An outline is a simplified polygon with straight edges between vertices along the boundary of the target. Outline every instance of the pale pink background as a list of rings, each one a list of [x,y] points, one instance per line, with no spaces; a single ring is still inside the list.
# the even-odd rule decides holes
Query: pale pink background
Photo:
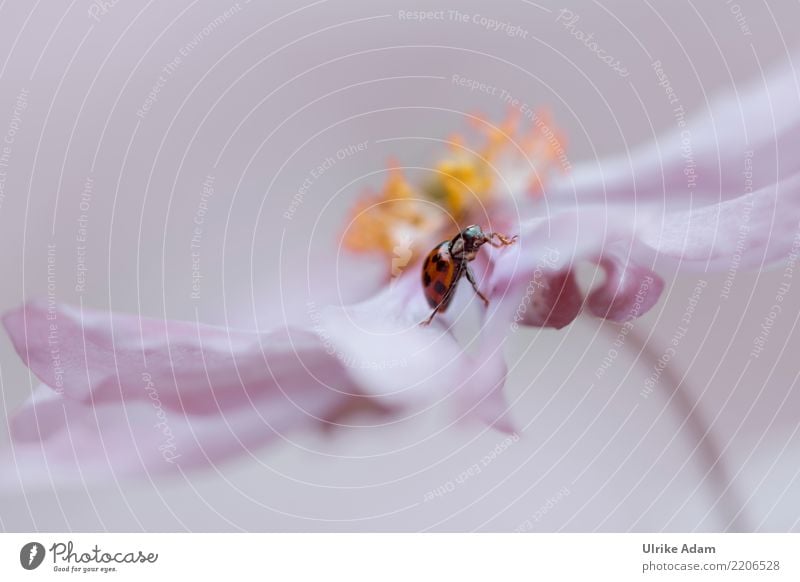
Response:
[[[46,291],[46,249],[57,244],[57,299],[90,307],[249,326],[305,318],[308,285],[316,302],[336,301],[336,283],[348,294],[363,272],[347,261],[337,265],[336,239],[352,201],[366,185],[379,186],[388,156],[395,155],[406,165],[426,166],[435,159],[435,141],[467,126],[465,114],[481,110],[498,118],[505,111],[498,99],[451,84],[454,73],[505,88],[532,105],[547,105],[568,136],[572,162],[629,149],[675,123],[650,63],[659,58],[684,106],[700,112],[710,96],[735,88],[796,51],[800,4],[740,1],[739,6],[753,35],[744,36],[727,2],[491,2],[391,2],[321,1],[304,7],[292,1],[240,3],[240,9],[198,44],[171,75],[144,120],[136,115],[164,65],[233,2],[118,2],[96,22],[88,16],[90,2],[52,3],[7,0],[0,5],[0,135],[5,133],[19,89],[30,90],[0,210],[3,311]],[[794,288],[760,358],[741,371],[782,276],[780,267],[765,273],[738,273],[729,300],[718,298],[725,275],[671,277],[661,303],[636,326],[663,351],[699,277],[709,281],[688,334],[672,365],[687,374],[687,390],[721,449],[730,487],[724,492],[710,479],[680,410],[667,404],[671,388],[661,385],[647,401],[639,395],[649,368],[625,351],[600,382],[593,375],[613,340],[597,319],[581,318],[565,330],[520,332],[507,354],[516,366],[506,386],[517,424],[528,427],[522,439],[448,494],[425,503],[425,494],[456,478],[504,440],[502,434],[467,425],[436,434],[441,411],[374,430],[302,435],[207,471],[161,480],[120,483],[101,490],[32,492],[0,496],[0,530],[263,530],[278,531],[513,530],[520,527],[565,486],[570,492],[529,528],[535,531],[727,530],[739,508],[738,529],[797,530],[800,394],[795,386],[800,338],[794,328],[800,293]],[[0,338],[0,444],[7,441],[7,416],[27,398],[32,380],[3,334]],[[529,31],[526,39],[509,37],[471,23],[400,21],[397,10],[452,8],[509,22]],[[202,242],[202,300],[190,301],[191,267],[189,243],[203,180],[211,172],[216,178]],[[88,283],[82,296],[74,292],[77,217],[84,180],[95,178],[89,218]],[[343,146],[367,140],[368,150],[341,162],[317,181],[290,223],[281,217],[310,169]],[[627,79],[616,75],[554,20],[564,6],[581,16],[580,25],[632,72]]]

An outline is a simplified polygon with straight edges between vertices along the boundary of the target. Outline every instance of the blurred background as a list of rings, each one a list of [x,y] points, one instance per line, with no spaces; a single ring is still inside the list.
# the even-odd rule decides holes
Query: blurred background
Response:
[[[339,303],[357,298],[359,275],[368,276],[337,246],[349,212],[364,189],[381,187],[390,157],[408,166],[429,167],[442,147],[438,141],[469,126],[467,116],[479,111],[499,121],[507,110],[499,97],[452,82],[454,74],[499,88],[535,107],[545,107],[567,137],[570,163],[624,152],[675,126],[673,112],[651,64],[659,60],[686,111],[703,112],[712,96],[736,89],[796,52],[800,3],[756,1],[500,1],[288,2],[82,0],[61,4],[7,0],[0,4],[0,133],[14,132],[0,192],[0,259],[5,282],[0,289],[0,308],[7,310],[32,297],[47,296],[48,245],[56,249],[56,299],[93,308],[246,327],[307,319],[306,302]],[[727,275],[664,275],[668,287],[600,379],[596,374],[619,329],[586,316],[561,331],[531,329],[517,334],[506,355],[512,370],[506,389],[522,438],[512,442],[495,430],[463,424],[440,431],[433,412],[373,428],[296,435],[208,470],[166,478],[116,483],[103,489],[8,492],[0,495],[0,527],[5,530],[220,531],[642,531],[797,530],[800,517],[800,448],[796,313],[800,294],[792,289],[762,353],[756,360],[748,355],[782,280],[782,265],[761,273],[739,272],[723,299]],[[0,337],[0,445],[7,446],[7,419],[36,385],[3,333]],[[653,392],[643,392],[654,363],[638,356],[642,337],[655,360],[665,352],[699,282],[703,287],[688,331]],[[313,180],[299,203],[295,195],[313,169],[345,147],[351,152]],[[190,295],[198,266],[191,247],[196,217],[203,221],[199,260],[201,293]],[[588,33],[626,73],[605,65],[573,31]],[[462,475],[489,454],[492,460],[476,475]],[[422,22],[407,15],[416,11],[439,11]],[[564,27],[564,10],[579,18],[572,28]]]

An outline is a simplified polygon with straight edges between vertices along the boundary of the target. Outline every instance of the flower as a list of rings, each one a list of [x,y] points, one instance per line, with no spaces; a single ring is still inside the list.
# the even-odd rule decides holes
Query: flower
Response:
[[[466,284],[461,286],[451,309],[428,327],[417,325],[429,314],[416,269],[396,271],[396,282],[359,304],[323,308],[315,325],[292,324],[263,332],[240,331],[186,322],[162,321],[33,302],[7,313],[3,322],[19,355],[42,382],[11,422],[15,470],[3,472],[6,483],[82,482],[212,464],[293,432],[329,426],[356,406],[399,416],[441,406],[454,411],[453,418],[475,417],[503,431],[515,430],[502,391],[507,371],[502,347],[520,325],[564,327],[584,309],[596,316],[621,323],[646,313],[658,300],[664,284],[657,271],[760,268],[798,251],[800,236],[800,109],[793,73],[788,66],[742,93],[716,101],[706,117],[699,117],[629,156],[581,165],[564,177],[555,172],[561,145],[549,123],[537,124],[524,148],[515,136],[518,119],[513,117],[489,131],[484,147],[471,151],[456,139],[449,157],[436,165],[436,178],[415,188],[396,166],[382,192],[359,201],[343,238],[353,252],[380,252],[390,256],[410,241],[424,251],[470,221],[520,234],[519,244],[504,249],[484,249],[474,264],[479,286],[491,301],[485,310]],[[454,332],[452,322],[477,311],[480,331],[464,346]],[[584,294],[574,272],[579,263],[595,264],[605,276]],[[55,358],[48,341],[55,321],[61,350]]]

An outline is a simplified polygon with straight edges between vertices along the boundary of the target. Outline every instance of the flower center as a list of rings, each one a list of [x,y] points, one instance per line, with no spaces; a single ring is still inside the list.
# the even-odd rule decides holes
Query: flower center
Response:
[[[458,226],[468,222],[484,222],[487,213],[503,213],[510,197],[519,196],[537,197],[541,192],[541,179],[556,167],[558,141],[552,139],[555,131],[551,123],[543,125],[534,121],[543,117],[532,116],[533,125],[521,130],[518,112],[512,111],[501,124],[495,125],[480,116],[471,116],[480,140],[477,148],[468,148],[462,135],[453,136],[448,140],[450,153],[434,164],[433,177],[417,186],[410,183],[397,163],[391,163],[386,181],[379,193],[367,192],[359,198],[352,212],[350,224],[342,237],[345,247],[354,252],[380,253],[390,259],[401,249],[410,262],[427,252],[437,242],[451,237]],[[528,176],[524,183],[501,189],[508,179],[496,180],[499,172]]]

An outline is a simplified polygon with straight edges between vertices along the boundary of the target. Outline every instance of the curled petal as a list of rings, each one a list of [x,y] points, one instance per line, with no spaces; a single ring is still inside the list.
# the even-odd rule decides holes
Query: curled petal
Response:
[[[529,283],[520,305],[520,323],[531,326],[540,327],[552,327],[556,329],[560,329],[571,323],[579,315],[583,301],[583,296],[579,288],[572,270],[562,270],[553,272],[543,272],[537,276],[537,271]]]
[[[594,315],[617,322],[624,322],[642,315],[654,306],[661,294],[664,284],[660,276],[649,269],[637,264],[628,257],[612,253],[608,253],[598,262],[605,272],[606,279],[601,285],[590,293],[587,299],[588,308]]]
[[[584,208],[586,209],[562,211],[551,217],[528,222],[521,226],[520,244],[498,253],[492,275],[493,295],[515,303],[516,309],[510,316],[515,324],[561,328],[572,322],[579,314],[583,301],[583,295],[574,276],[574,269],[580,261],[593,260],[607,248],[622,245],[631,239],[633,231],[632,221],[622,208],[609,213],[608,209]]]
[[[552,216],[525,223],[521,228],[520,245],[498,255],[493,270],[493,293],[501,295],[511,289],[520,296],[539,271],[568,272],[580,260],[596,261],[599,256],[607,277],[606,282],[590,294],[587,305],[593,314],[619,321],[644,314],[658,300],[664,283],[653,271],[641,265],[671,262],[686,270],[728,270],[733,265],[743,268],[759,268],[781,259],[800,247],[800,173],[775,185],[718,203],[666,213],[652,207],[637,213],[632,208],[590,206],[554,211]],[[540,317],[526,322],[542,325]],[[552,302],[544,302],[543,315]],[[577,292],[565,295],[575,299]],[[566,291],[574,290],[567,282]]]

